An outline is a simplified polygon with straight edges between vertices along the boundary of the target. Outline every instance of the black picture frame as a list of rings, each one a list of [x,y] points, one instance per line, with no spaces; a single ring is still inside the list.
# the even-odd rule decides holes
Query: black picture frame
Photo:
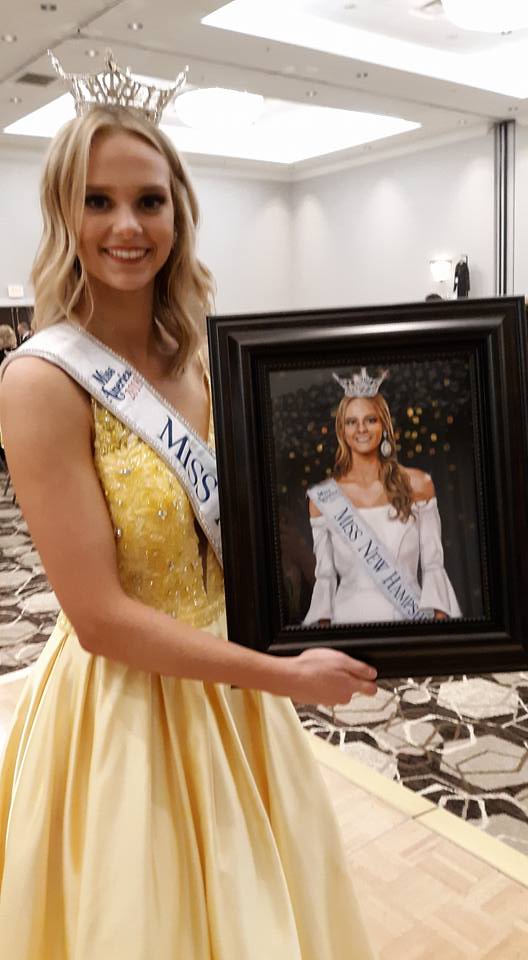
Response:
[[[526,667],[528,660],[528,361],[526,313],[523,298],[509,297],[250,315],[211,316],[208,322],[229,637],[232,641],[277,655],[296,654],[313,645],[333,647],[373,664],[384,677],[512,670]],[[415,622],[399,621],[305,626],[291,620],[291,612],[286,611],[279,492],[282,488],[277,472],[280,458],[280,398],[274,394],[277,375],[295,381],[290,371],[304,371],[326,383],[323,373],[338,368],[395,366],[409,378],[415,369],[424,380],[435,363],[466,371],[468,388],[461,391],[465,420],[472,430],[470,447],[474,474],[473,537],[477,536],[478,550],[468,553],[478,604],[460,619]],[[458,521],[455,548],[470,541],[469,527]],[[287,403],[296,403],[292,387]]]

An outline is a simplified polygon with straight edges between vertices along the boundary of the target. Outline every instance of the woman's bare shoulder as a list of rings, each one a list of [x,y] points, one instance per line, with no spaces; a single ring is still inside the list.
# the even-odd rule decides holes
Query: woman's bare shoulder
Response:
[[[35,384],[45,385],[51,383],[56,383],[64,380],[72,382],[70,377],[57,365],[43,358],[36,356],[15,354],[5,363],[2,373],[2,384],[9,383],[15,386],[20,383],[33,386]]]
[[[88,395],[66,372],[54,364],[39,357],[22,356],[10,361],[3,370],[0,385],[0,406],[9,405],[15,402],[23,401],[27,410],[29,407],[38,411],[42,404],[50,404],[54,410],[66,404],[89,406]]]
[[[435,490],[433,481],[430,475],[425,471],[415,468],[402,468],[408,479],[409,479],[414,500],[431,500],[435,495]]]

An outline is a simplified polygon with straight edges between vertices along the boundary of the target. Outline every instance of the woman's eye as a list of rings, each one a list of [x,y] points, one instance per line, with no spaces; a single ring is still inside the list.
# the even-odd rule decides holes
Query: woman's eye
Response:
[[[88,194],[85,199],[85,206],[90,209],[95,210],[104,210],[108,208],[109,202],[109,198],[102,194]]]
[[[165,195],[157,194],[149,194],[142,197],[140,203],[144,210],[151,212],[157,211],[166,201]]]

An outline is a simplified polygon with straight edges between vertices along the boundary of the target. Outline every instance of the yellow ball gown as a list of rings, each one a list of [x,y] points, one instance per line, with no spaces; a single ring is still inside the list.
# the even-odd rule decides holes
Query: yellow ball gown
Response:
[[[360,917],[326,791],[290,701],[264,693],[141,672],[84,651],[63,612],[25,687],[3,759],[0,783],[0,956],[10,960],[371,960],[372,956]],[[126,592],[171,615],[226,637],[222,573],[211,549],[207,553],[206,583],[191,506],[182,487],[154,452],[94,401],[95,462],[114,526],[121,579]]]

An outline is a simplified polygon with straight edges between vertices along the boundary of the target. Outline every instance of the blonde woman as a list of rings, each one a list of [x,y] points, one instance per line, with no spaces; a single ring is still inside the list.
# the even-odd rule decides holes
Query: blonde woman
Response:
[[[310,608],[304,620],[304,624],[355,623],[433,618],[437,620],[462,616],[456,596],[444,567],[440,519],[435,489],[431,477],[422,470],[405,468],[397,461],[395,436],[389,406],[379,390],[386,374],[372,378],[364,368],[348,380],[333,374],[345,391],[337,410],[335,427],[338,444],[333,479],[309,490],[309,506],[316,561],[315,582]]]
[[[36,334],[7,366],[0,392],[0,414],[11,474],[34,541],[62,607],[56,627],[26,686],[7,747],[0,783],[0,954],[14,960],[270,960],[366,960],[372,956],[350,886],[347,867],[325,793],[289,699],[332,704],[375,691],[374,670],[336,652],[315,649],[298,657],[276,658],[227,643],[215,494],[215,472],[209,384],[200,353],[213,279],[195,255],[196,199],[185,169],[170,143],[139,110],[113,104],[89,107],[57,135],[45,164],[42,186],[44,233],[34,270]]]
[[[12,327],[8,324],[0,324],[0,362],[3,360],[9,351],[15,349],[17,345],[16,335]]]

